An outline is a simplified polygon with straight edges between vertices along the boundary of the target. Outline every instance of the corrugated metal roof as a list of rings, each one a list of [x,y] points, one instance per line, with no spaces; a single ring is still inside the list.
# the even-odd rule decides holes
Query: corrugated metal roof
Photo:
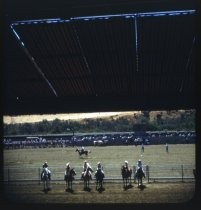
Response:
[[[16,107],[20,107],[19,103],[24,103],[30,105],[27,101],[35,100],[38,108],[32,112],[60,112],[58,103],[63,102],[66,104],[81,103],[85,100],[92,102],[97,109],[112,109],[111,103],[125,99],[126,103],[130,103],[130,105],[120,104],[120,109],[153,109],[157,108],[161,109],[171,107],[190,108],[194,108],[195,76],[195,65],[194,67],[196,37],[195,28],[195,10],[181,10],[179,11],[164,11],[117,14],[90,16],[80,16],[68,18],[15,21],[11,23],[10,33],[16,38],[12,40],[13,46],[18,49],[18,59],[8,60],[6,66],[6,70],[4,74],[4,93],[7,103],[12,102],[18,103]],[[43,103],[47,100],[44,104],[53,103],[56,101],[57,111],[53,111],[53,106],[50,110],[39,107],[38,101]],[[106,103],[105,108],[97,104],[105,101],[110,100],[109,104]],[[69,106],[62,107],[62,111],[70,111]],[[8,107],[8,112],[12,113],[12,109]],[[28,112],[25,107],[24,112]],[[176,98],[181,101],[175,101]]]

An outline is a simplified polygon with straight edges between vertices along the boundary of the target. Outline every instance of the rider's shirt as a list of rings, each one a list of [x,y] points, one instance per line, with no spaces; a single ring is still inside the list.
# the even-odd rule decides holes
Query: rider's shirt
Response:
[[[138,162],[137,164],[136,173],[138,169],[141,168],[142,168],[143,173],[144,171],[144,170],[141,162]]]
[[[87,171],[85,170],[89,167],[90,168],[92,167],[88,164],[90,163],[85,163],[83,166],[84,171]]]
[[[69,173],[70,169],[70,167],[68,167],[67,169],[66,167],[65,174],[66,175]]]

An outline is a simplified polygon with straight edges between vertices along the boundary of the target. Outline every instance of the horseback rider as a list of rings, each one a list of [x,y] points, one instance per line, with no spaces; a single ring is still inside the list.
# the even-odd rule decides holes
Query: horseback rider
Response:
[[[144,170],[142,165],[142,161],[139,159],[137,163],[137,165],[135,175],[137,173],[138,169],[140,169],[141,168],[144,174]]]
[[[123,174],[123,170],[126,174],[126,176],[130,176],[129,175],[131,172],[131,170],[128,165],[128,161],[126,160],[125,159],[124,164],[122,167],[122,176]]]
[[[89,163],[85,160],[84,162],[83,169],[84,171],[82,173],[82,177],[83,179],[84,175],[86,172],[88,168],[92,170],[90,171],[89,172],[90,176],[91,175],[91,171],[93,171],[92,168]]]
[[[43,164],[42,168],[43,166],[43,172],[44,172],[48,174],[49,181],[51,178],[51,172],[48,168],[48,166],[47,161]]]
[[[85,150],[84,146],[82,146],[81,148],[81,152],[82,154]]]
[[[104,174],[103,167],[101,165],[100,160],[97,164],[97,171],[95,172],[95,176],[97,173],[99,169],[104,176]]]

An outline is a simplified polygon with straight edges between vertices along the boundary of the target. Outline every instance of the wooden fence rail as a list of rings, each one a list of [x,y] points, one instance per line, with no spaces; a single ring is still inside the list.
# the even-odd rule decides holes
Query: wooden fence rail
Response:
[[[144,165],[144,169],[146,177],[145,180],[148,184],[150,182],[161,181],[182,181],[195,180],[195,177],[193,171],[195,167],[191,165],[186,165],[182,164],[182,165],[169,164],[167,165]],[[12,167],[4,168],[4,178],[3,182],[9,184],[17,182],[38,182],[38,184],[41,184],[41,180],[40,176],[41,172],[41,167],[35,168],[32,167],[28,168]],[[120,167],[116,165],[110,166],[104,168],[105,176],[105,182],[118,182],[122,180]],[[64,174],[65,168],[56,166],[49,168],[52,172],[52,176],[51,182],[64,182]],[[76,183],[82,182],[81,178],[82,168],[81,166],[75,166],[76,173],[75,180]],[[132,180],[135,171],[137,166],[133,166],[133,171]],[[93,181],[95,180],[93,172]]]

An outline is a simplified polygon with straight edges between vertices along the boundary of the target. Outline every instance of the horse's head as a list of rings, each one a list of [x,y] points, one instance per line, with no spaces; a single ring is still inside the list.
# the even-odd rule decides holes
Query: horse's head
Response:
[[[70,173],[73,177],[74,175],[75,177],[76,173],[74,169],[73,167],[70,171]]]
[[[92,168],[88,166],[86,170],[88,171],[86,172],[93,172]]]

